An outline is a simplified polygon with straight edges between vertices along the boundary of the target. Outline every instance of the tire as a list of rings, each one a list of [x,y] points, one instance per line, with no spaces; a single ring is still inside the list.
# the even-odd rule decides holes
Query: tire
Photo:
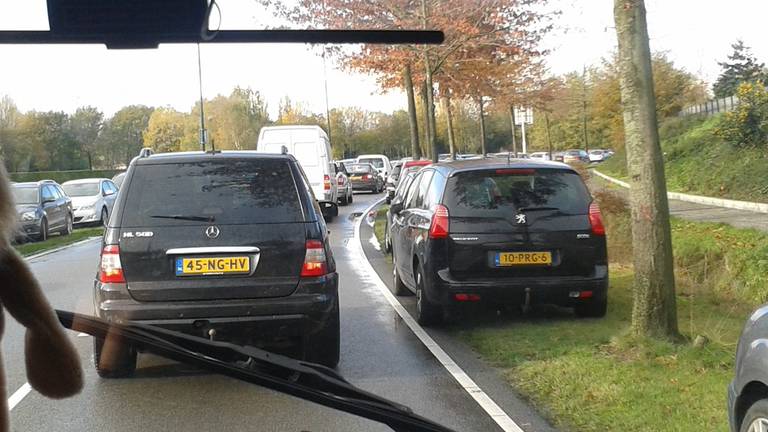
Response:
[[[433,326],[442,322],[443,316],[443,307],[430,301],[429,301],[423,293],[424,287],[424,276],[422,267],[418,265],[415,271],[416,282],[417,312],[417,322],[424,326]]]
[[[344,197],[340,198],[340,204],[343,206],[345,206],[349,204],[349,199],[347,194],[345,193]]]
[[[65,236],[69,235],[72,233],[73,229],[73,219],[71,213],[66,216],[65,226],[59,231],[60,235]]]
[[[750,406],[745,415],[739,430],[741,432],[752,432],[766,429],[755,428],[751,429],[753,425],[759,422],[768,428],[768,399],[760,399]]]
[[[350,190],[348,199],[348,203],[353,203],[353,198],[354,194],[353,191]]]
[[[47,219],[43,218],[41,221],[40,226],[40,232],[37,237],[37,240],[42,242],[47,240],[48,238],[48,224]]]
[[[411,291],[407,287],[399,276],[397,269],[397,265],[396,258],[393,252],[393,282],[392,289],[393,293],[397,296],[404,296],[411,295]]]
[[[116,342],[107,345],[111,352],[104,354],[104,348],[105,344],[104,340],[97,338],[93,338],[94,358],[94,365],[99,376],[103,378],[123,378],[131,376],[135,372],[137,360],[137,352],[131,346],[122,344]]]
[[[311,338],[310,345],[307,355],[309,361],[320,364],[333,369],[338,365],[340,358],[340,324],[338,298],[337,299],[336,305],[324,328]]]
[[[607,293],[601,297],[593,299],[578,305],[574,309],[575,313],[578,317],[591,318],[601,318],[605,316],[607,312]]]
[[[108,217],[108,210],[104,207],[101,212],[101,217],[100,221],[103,226],[106,227],[108,223],[109,218]]]

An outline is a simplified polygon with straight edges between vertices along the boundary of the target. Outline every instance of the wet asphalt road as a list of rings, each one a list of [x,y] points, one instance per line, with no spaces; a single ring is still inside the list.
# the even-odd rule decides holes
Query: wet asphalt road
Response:
[[[13,431],[339,431],[388,431],[388,427],[229,378],[213,375],[147,355],[140,355],[137,375],[131,379],[107,380],[98,378],[92,366],[92,338],[71,333],[84,365],[86,382],[83,392],[74,398],[61,401],[51,401],[33,391],[11,410]],[[359,194],[351,206],[340,207],[340,216],[329,225],[340,278],[342,355],[338,371],[354,385],[412,407],[415,412],[460,431],[499,431],[498,426],[457,383],[405,325],[356,263],[360,258],[354,235],[354,214],[358,214],[382,196]],[[91,291],[99,254],[100,241],[96,240],[32,260],[30,264],[54,307],[92,315]],[[430,331],[431,335],[461,366],[526,432],[552,430],[546,423],[504,385],[500,374],[477,360],[476,356],[448,333]],[[26,382],[23,358],[23,330],[15,321],[9,319],[2,344],[9,396]],[[364,222],[361,235],[365,249],[378,273],[389,284],[387,261],[369,242],[371,228]],[[407,308],[412,307],[405,298],[403,302]]]

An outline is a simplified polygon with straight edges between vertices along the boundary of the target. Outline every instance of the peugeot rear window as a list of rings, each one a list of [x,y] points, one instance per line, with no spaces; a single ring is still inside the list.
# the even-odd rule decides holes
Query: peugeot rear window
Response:
[[[452,217],[496,217],[501,215],[514,214],[522,210],[536,208],[552,208],[566,214],[587,214],[591,198],[586,187],[578,174],[570,171],[547,169],[500,169],[485,171],[474,171],[459,173],[449,179],[444,196],[444,204],[448,207]]]
[[[210,222],[218,224],[248,224],[302,222],[303,216],[297,190],[289,164],[286,160],[250,160],[244,161],[223,160],[219,161],[136,166],[126,197],[122,221],[123,227],[186,225]]]

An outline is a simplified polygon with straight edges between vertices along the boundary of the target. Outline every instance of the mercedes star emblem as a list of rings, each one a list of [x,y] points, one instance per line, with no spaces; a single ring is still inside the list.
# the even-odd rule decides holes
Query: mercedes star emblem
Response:
[[[205,233],[207,237],[213,239],[217,238],[220,234],[220,229],[216,226],[210,226],[205,229]]]
[[[525,224],[526,222],[526,215],[521,213],[522,214],[518,214],[514,217],[516,217],[516,223],[519,224]]]

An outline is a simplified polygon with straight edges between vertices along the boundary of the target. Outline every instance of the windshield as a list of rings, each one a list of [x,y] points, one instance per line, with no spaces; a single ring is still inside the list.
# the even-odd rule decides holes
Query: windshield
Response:
[[[14,202],[17,204],[37,204],[39,201],[39,192],[37,187],[23,187],[17,186],[11,188],[13,195]]]
[[[62,185],[63,189],[68,196],[73,197],[95,196],[100,194],[100,182],[94,182],[92,183],[78,183],[66,184]]]
[[[16,431],[386,431],[389,412],[352,389],[330,386],[303,367],[346,381],[458,432],[768,431],[768,319],[755,314],[768,300],[768,1],[559,0],[0,0],[0,162],[9,182],[0,186],[0,290],[9,317],[1,335],[8,429]],[[54,332],[26,332],[52,314],[13,310],[15,289],[58,309],[93,317],[109,326],[149,326],[157,337],[189,336],[201,343],[182,346],[189,356],[169,357],[119,333],[66,332],[63,343]],[[49,350],[70,344],[86,384],[75,398],[63,398],[40,381],[64,385],[68,374]],[[264,364],[281,356],[302,362],[293,368]],[[391,429],[423,432],[420,428],[397,422]],[[259,350],[256,355],[233,354],[230,347]]]

